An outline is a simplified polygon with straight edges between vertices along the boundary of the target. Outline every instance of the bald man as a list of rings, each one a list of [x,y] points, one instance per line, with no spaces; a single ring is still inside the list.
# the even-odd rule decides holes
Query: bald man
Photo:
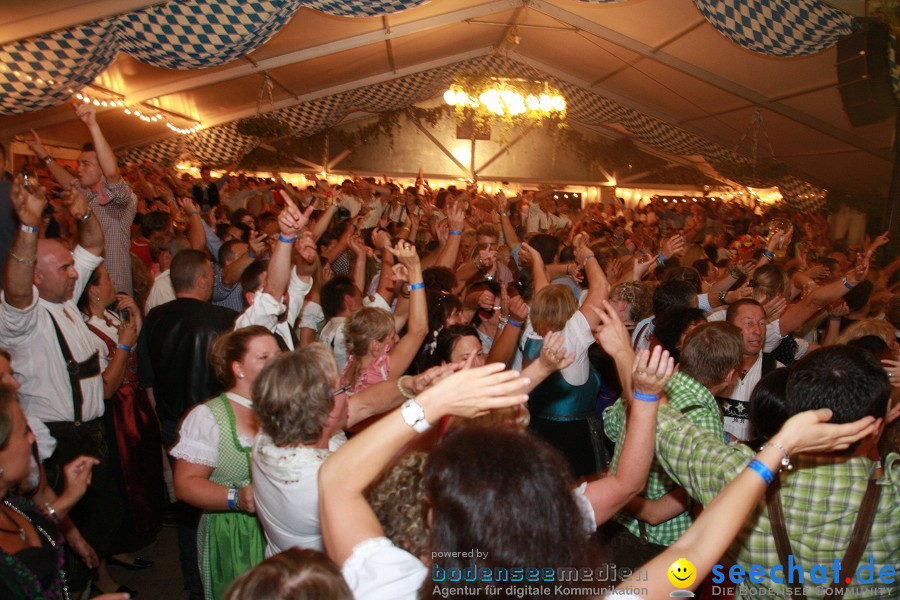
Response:
[[[100,352],[95,345],[76,304],[92,273],[103,261],[104,239],[101,227],[83,194],[76,189],[70,190],[67,202],[79,229],[79,244],[72,253],[58,240],[38,239],[41,216],[47,200],[42,196],[29,193],[19,179],[13,183],[12,202],[21,224],[7,259],[3,292],[0,298],[0,345],[12,354],[12,367],[20,383],[19,398],[27,416],[45,423],[50,434],[38,440],[50,485],[60,492],[64,482],[62,467],[78,455],[93,455],[102,461],[94,469],[88,492],[71,512],[71,517],[100,557],[106,557],[122,514],[122,506],[103,432],[104,396],[100,365]],[[115,352],[128,352],[121,347]]]

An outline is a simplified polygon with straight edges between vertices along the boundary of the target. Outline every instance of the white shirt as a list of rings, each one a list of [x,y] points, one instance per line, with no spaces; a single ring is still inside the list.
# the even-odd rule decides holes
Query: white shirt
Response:
[[[526,223],[526,229],[527,233],[531,233],[545,231],[550,227],[550,219],[549,215],[541,210],[539,203],[534,203],[529,208]]]
[[[590,373],[590,365],[587,350],[594,341],[593,333],[587,320],[580,310],[577,310],[567,322],[562,331],[564,339],[563,346],[569,354],[575,353],[576,357],[572,364],[560,372],[567,383],[574,386],[584,385],[587,381]],[[526,340],[531,339],[542,339],[535,331],[529,317],[519,343],[512,367],[519,370],[528,365],[523,365],[523,353]]]
[[[742,441],[750,440],[754,434],[751,430],[751,425],[749,421],[749,403],[752,392],[762,377],[762,366],[763,362],[762,351],[752,366],[743,377],[735,376],[731,389],[721,394],[720,398],[728,398],[721,403],[724,413],[723,420],[724,430]],[[785,366],[776,361],[776,368]]]
[[[338,373],[343,373],[346,367],[348,360],[346,341],[343,329],[348,317],[334,317],[327,322],[320,332],[317,339],[321,342],[326,344],[333,351],[338,368]],[[384,309],[390,312],[390,307],[384,298],[379,294],[375,294],[372,298],[366,297],[362,300],[365,306],[371,306]]]
[[[317,340],[327,345],[334,355],[338,369],[338,373],[344,373],[348,359],[346,341],[344,333],[344,325],[348,318],[339,316],[329,320],[322,329]]]
[[[179,430],[179,439],[175,446],[169,452],[172,457],[195,464],[215,468],[218,464],[218,452],[220,436],[220,430],[211,409],[205,404],[199,404],[190,410],[184,419]],[[225,396],[241,405],[250,406],[250,401],[240,395],[229,392]],[[238,430],[238,441],[241,446],[249,448],[253,441]]]
[[[169,268],[158,275],[155,279],[152,287],[145,302],[144,312],[147,313],[153,308],[170,301],[175,300],[176,296],[172,285]]]
[[[321,305],[318,303],[307,299],[304,303],[303,307],[301,311],[300,320],[298,327],[303,328],[310,329],[318,333],[325,320]]]
[[[311,278],[307,281],[303,281],[292,268],[288,292],[288,304],[286,308],[282,301],[277,300],[269,294],[259,290],[255,294],[254,301],[237,319],[234,326],[235,330],[252,325],[259,325],[264,327],[281,337],[290,350],[294,349],[291,333],[291,327],[295,323],[303,305],[305,297],[312,286]],[[280,315],[287,310],[287,316],[285,320],[279,320]]]
[[[264,433],[260,433],[254,442],[251,458],[251,469],[256,510],[267,539],[266,558],[293,547],[306,548],[322,551],[323,547],[319,517],[317,478],[319,469],[328,456],[347,440],[342,432],[329,440],[329,448],[293,447],[282,448],[274,445],[270,437]]]
[[[46,423],[57,422],[72,422],[75,416],[69,377],[50,315],[52,313],[70,349],[74,360],[81,362],[88,359],[96,350],[93,336],[85,324],[74,300],[59,304],[40,299],[37,287],[32,287],[33,301],[27,308],[19,309],[8,304],[4,293],[0,298],[0,347],[6,348],[12,355],[12,369],[21,386],[18,395],[26,416]],[[99,375],[80,381],[83,398],[82,419],[88,421],[101,417],[104,413],[103,378]],[[73,253],[74,267],[78,274],[73,297],[78,298],[83,291],[92,272],[102,263],[103,259],[78,246]],[[106,348],[102,349],[100,358],[102,364],[106,359]],[[49,440],[41,440],[45,446]]]

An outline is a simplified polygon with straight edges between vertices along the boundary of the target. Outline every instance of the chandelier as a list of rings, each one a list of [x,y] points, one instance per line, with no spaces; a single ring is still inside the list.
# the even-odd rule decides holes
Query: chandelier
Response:
[[[443,96],[445,103],[455,107],[458,119],[462,121],[474,118],[480,125],[489,125],[499,120],[508,127],[530,124],[540,124],[547,120],[561,121],[565,119],[566,111],[566,102],[560,91],[544,81],[496,77],[480,74],[462,74],[457,77]]]

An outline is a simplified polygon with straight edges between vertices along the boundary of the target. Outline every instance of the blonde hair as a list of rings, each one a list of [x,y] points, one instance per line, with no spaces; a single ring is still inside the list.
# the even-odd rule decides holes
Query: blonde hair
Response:
[[[252,387],[253,409],[262,431],[271,437],[276,446],[314,443],[320,438],[330,413],[334,406],[332,378],[337,366],[330,372],[322,368],[323,354],[330,352],[322,343],[315,343],[295,351],[282,353],[271,359],[261,371]]]
[[[383,309],[375,307],[363,307],[354,312],[347,320],[344,326],[344,332],[348,354],[357,359],[348,363],[347,382],[354,385],[360,370],[360,359],[367,355],[372,341],[382,341],[395,330],[395,323],[391,313]]]
[[[884,340],[889,347],[895,340],[895,333],[894,328],[891,324],[884,320],[871,318],[858,321],[847,327],[840,335],[837,340],[836,344],[846,344],[867,335],[871,335],[876,336]]]
[[[780,266],[772,264],[767,264],[759,267],[754,271],[749,285],[753,288],[753,298],[759,302],[763,303],[777,296],[786,295],[790,287],[790,281],[788,275]]]
[[[397,546],[405,549],[415,556],[422,556],[428,551],[430,535],[426,521],[424,477],[424,471],[428,455],[424,452],[414,451],[404,455],[366,492],[366,496],[382,527],[386,536]]]
[[[225,600],[352,600],[353,596],[337,565],[320,551],[294,547],[268,558],[243,574],[230,585],[224,596]]]
[[[572,292],[567,286],[560,284],[549,284],[536,293],[532,301],[530,315],[534,329],[538,334],[543,335],[551,331],[559,331],[563,329],[566,323],[574,314],[578,307]]]

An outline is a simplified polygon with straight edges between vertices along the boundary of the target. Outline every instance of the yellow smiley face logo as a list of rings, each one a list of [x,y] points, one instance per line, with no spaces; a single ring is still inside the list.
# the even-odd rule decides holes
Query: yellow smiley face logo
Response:
[[[671,564],[667,572],[670,583],[674,586],[680,588],[686,588],[693,584],[696,578],[696,570],[693,564],[684,558],[681,558]]]

